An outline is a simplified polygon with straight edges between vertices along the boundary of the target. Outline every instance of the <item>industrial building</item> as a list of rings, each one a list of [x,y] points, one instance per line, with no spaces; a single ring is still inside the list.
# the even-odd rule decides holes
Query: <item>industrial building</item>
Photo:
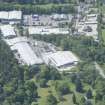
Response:
[[[79,60],[72,52],[68,51],[58,51],[54,53],[47,53],[43,55],[43,58],[46,64],[49,65],[53,66],[54,67],[60,71],[65,70],[70,70],[70,68],[71,68],[78,63]]]
[[[22,19],[22,11],[0,11],[0,22],[4,24],[20,24]]]
[[[13,26],[9,25],[2,25],[1,27],[0,25],[0,30],[3,37],[6,38],[12,38],[16,37],[16,35],[15,28]]]
[[[96,19],[98,19],[98,15],[96,14],[88,14],[86,17],[85,23],[88,24],[98,24],[98,20]]]
[[[98,41],[98,29],[97,31],[98,27],[98,22],[97,17],[98,19],[98,14],[87,14],[84,18],[79,20],[78,18],[76,22],[76,27],[75,25],[77,32],[78,33],[81,35],[84,35],[93,37],[95,41]]]
[[[60,71],[65,70],[67,70],[74,66],[78,62],[78,58],[70,52],[68,51],[59,51],[62,49],[59,49],[55,46],[49,43],[48,43],[41,41],[34,40],[30,38],[25,37],[21,37],[17,29],[15,29],[13,24],[16,24],[21,23],[22,17],[22,12],[20,11],[8,11],[10,12],[5,11],[1,11],[0,14],[0,21],[2,25],[0,26],[0,30],[2,37],[3,35],[3,40],[9,45],[19,63],[20,64],[24,65],[24,64],[28,65],[41,64],[45,63],[46,64],[49,66],[50,65],[54,67]],[[25,19],[23,20],[27,20],[29,21],[25,21],[27,25],[29,24],[30,26],[25,28],[28,28],[28,31],[30,35],[48,35],[52,34],[59,35],[67,35],[70,33],[69,29],[62,28],[56,27],[54,27],[56,25],[52,25],[54,26],[52,27],[44,26],[38,26],[36,27],[31,25],[35,25],[36,25],[36,23],[40,24],[39,23],[39,19],[41,24],[42,23],[39,15],[31,15],[31,18],[30,15],[25,15],[24,17]],[[70,15],[66,15],[63,14],[59,16],[61,20],[66,20],[72,16]],[[52,24],[54,20],[49,16],[47,16],[48,19],[52,21],[51,22]],[[41,20],[42,19],[47,17],[45,16],[41,16]],[[46,23],[48,20],[44,23],[46,24]],[[34,24],[34,22],[36,22],[35,24]],[[32,21],[33,23],[31,23]],[[59,24],[59,21],[58,22]]]
[[[23,25],[26,26],[40,26],[55,27],[59,27],[59,24],[67,22],[65,23],[69,23],[72,22],[73,16],[72,14],[58,14],[44,15],[45,14],[41,15],[35,14],[32,14],[28,15],[23,15]]]
[[[41,59],[35,54],[28,41],[27,38],[23,37],[16,37],[18,38],[9,39],[5,39],[6,43],[11,47],[11,49],[14,53],[20,64],[25,64],[29,65],[38,64],[42,64],[43,63],[42,59]]]
[[[77,64],[79,60],[78,59],[72,52],[68,51],[61,51],[55,46],[49,43],[43,42],[44,41],[40,41],[34,40],[36,41],[30,41],[28,38],[24,37],[15,37],[17,38],[8,39],[4,39],[4,41],[8,44],[15,55],[15,56],[20,64],[34,65],[35,64],[42,64],[44,63],[55,68],[60,71],[67,70],[69,70]]]
[[[37,27],[29,27],[29,34],[32,35],[36,34],[45,35],[56,34],[54,35],[61,34],[69,34],[69,30],[68,29],[60,28],[51,28],[39,27],[35,28]]]
[[[33,25],[31,26],[35,25],[39,25],[39,15],[35,14],[37,15],[33,14],[35,15],[24,15],[23,18],[23,25],[29,26]]]
[[[55,20],[59,21],[64,20],[68,20],[69,19],[68,15],[64,14],[52,14],[51,17],[52,20]]]

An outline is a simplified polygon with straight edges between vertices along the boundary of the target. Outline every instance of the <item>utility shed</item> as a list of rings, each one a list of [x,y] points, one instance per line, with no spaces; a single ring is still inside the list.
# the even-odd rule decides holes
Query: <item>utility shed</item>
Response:
[[[1,31],[1,35],[2,34],[4,38],[12,38],[16,37],[16,35],[14,27],[10,25],[4,25],[0,27]]]
[[[71,68],[69,67],[72,67],[77,64],[79,60],[72,52],[68,51],[58,51],[54,53],[48,53],[44,55],[44,60],[47,65],[50,65],[56,68],[61,71],[63,70],[67,70]]]

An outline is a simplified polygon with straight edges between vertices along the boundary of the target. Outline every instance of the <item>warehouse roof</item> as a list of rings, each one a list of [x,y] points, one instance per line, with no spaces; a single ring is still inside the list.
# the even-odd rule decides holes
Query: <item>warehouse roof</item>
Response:
[[[1,11],[0,14],[0,19],[8,19],[8,14],[9,16],[8,12],[4,11]]]
[[[15,28],[10,25],[4,25],[0,27],[1,31],[1,33],[2,33],[4,37],[15,36],[16,36],[16,34],[14,29]]]
[[[33,27],[29,27],[29,34],[41,34],[42,35],[47,34],[45,35],[54,34],[69,34],[69,31],[67,29],[61,28],[51,28],[39,27],[40,28]]]
[[[22,12],[20,11],[10,11],[9,14],[9,19],[21,19],[22,17]]]
[[[15,37],[17,38],[9,39],[4,39],[9,46],[12,46],[17,43],[24,42],[28,42],[28,39],[25,37]]]
[[[49,64],[49,61],[53,63],[54,65],[58,67],[61,66],[69,64],[76,62],[78,62],[78,59],[72,52],[68,51],[56,51],[58,52],[48,54],[46,55],[45,56],[46,60],[45,58],[47,64],[48,62]],[[47,60],[48,60],[48,61],[47,62]]]
[[[6,43],[10,46],[12,50],[16,50],[19,55],[19,58],[17,59],[21,60],[28,65],[39,64],[43,63],[43,62],[34,52],[28,43],[28,39],[25,37],[16,37],[18,38],[9,39],[5,39]]]
[[[10,12],[6,11],[0,11],[0,19],[5,19],[9,20],[14,19],[21,19],[22,17],[22,11],[8,11]]]
[[[39,64],[43,63],[42,62],[42,60],[38,57],[37,56],[28,44],[27,42],[19,42],[21,43],[17,43],[10,48],[13,50],[17,50],[17,51],[19,55],[20,59],[22,59],[22,61],[28,65]]]

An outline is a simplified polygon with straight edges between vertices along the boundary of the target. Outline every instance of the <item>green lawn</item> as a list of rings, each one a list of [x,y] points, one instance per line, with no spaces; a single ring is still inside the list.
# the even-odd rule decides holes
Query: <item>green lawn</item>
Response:
[[[105,45],[105,29],[103,29],[102,32],[102,37]]]
[[[58,97],[54,88],[52,80],[51,82],[50,80],[48,84],[49,86],[50,87],[42,88],[38,88],[38,93],[40,97],[38,101],[39,104],[37,105],[46,105],[46,98],[48,95],[50,91],[58,100]],[[69,94],[64,96],[65,101],[59,102],[59,99],[58,101],[58,105],[74,105],[72,101],[72,94]],[[74,88],[73,84],[72,86],[72,90]]]
[[[48,94],[49,88],[39,88],[38,91],[39,97],[40,95],[39,102],[38,100],[39,105],[46,105],[45,99],[46,101],[46,96],[48,96],[49,92]]]
[[[105,5],[104,5],[99,9],[101,9],[103,14],[105,14]]]
[[[99,66],[101,66],[101,67],[104,71],[105,74],[105,63]]]
[[[68,94],[70,95],[65,95],[64,97],[65,101],[58,103],[58,105],[74,105],[72,101],[72,94]]]

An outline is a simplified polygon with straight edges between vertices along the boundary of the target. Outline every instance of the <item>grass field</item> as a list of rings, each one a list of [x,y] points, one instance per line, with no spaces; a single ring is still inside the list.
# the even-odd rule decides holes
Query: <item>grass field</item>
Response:
[[[105,45],[105,29],[103,29],[102,32],[102,37]]]
[[[49,86],[45,88],[38,88],[38,92],[39,96],[40,97],[38,101],[38,105],[46,105],[46,98],[50,92],[51,93],[58,99],[58,97],[54,88],[54,85],[53,87],[51,80],[48,84]],[[74,105],[72,101],[72,94],[67,94],[69,95],[64,95],[64,97],[65,101],[59,102],[59,99],[58,101],[58,105]],[[75,86],[72,86],[72,90],[74,87]]]

